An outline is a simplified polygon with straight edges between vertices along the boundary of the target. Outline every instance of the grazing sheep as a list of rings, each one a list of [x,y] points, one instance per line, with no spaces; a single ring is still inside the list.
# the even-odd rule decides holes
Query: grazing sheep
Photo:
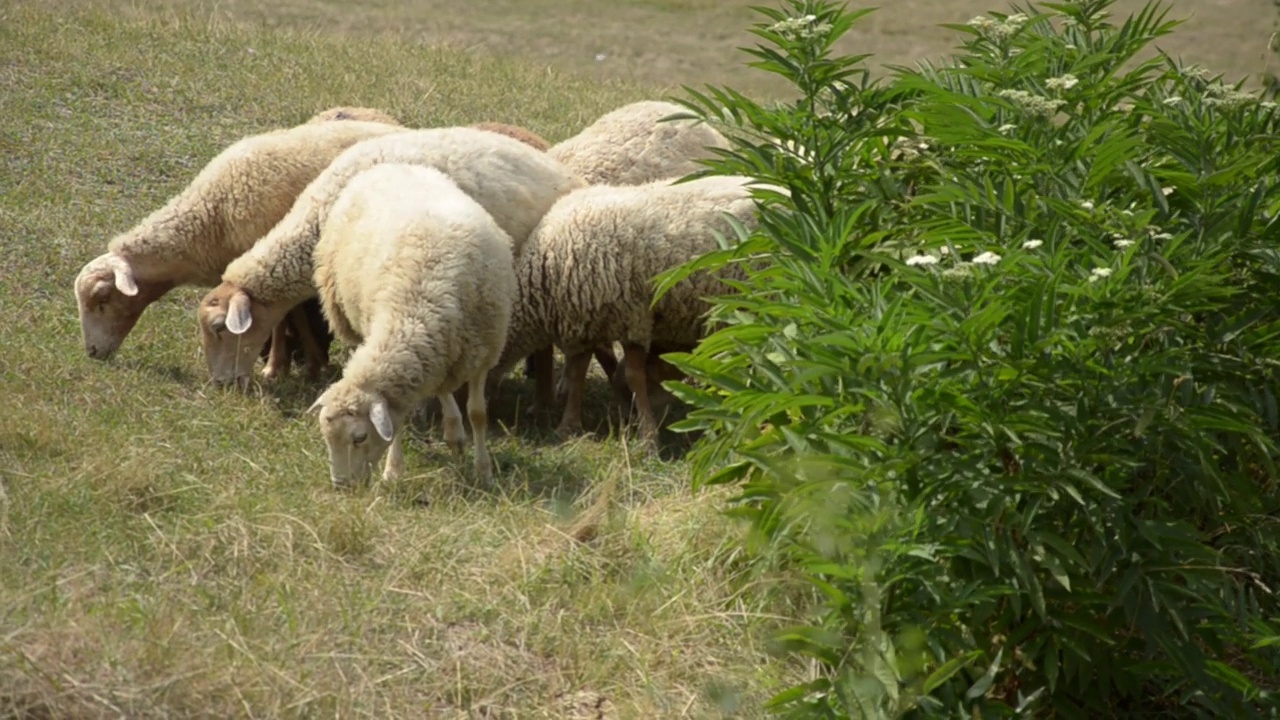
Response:
[[[745,178],[713,176],[678,184],[662,181],[629,187],[593,186],[573,191],[556,202],[528,238],[515,264],[519,295],[512,315],[507,344],[496,371],[498,377],[534,349],[554,344],[565,351],[568,395],[559,430],[563,435],[581,429],[581,400],[591,348],[603,342],[622,341],[625,353],[626,379],[639,411],[643,438],[651,441],[658,431],[649,404],[646,377],[647,354],[651,345],[687,349],[700,341],[705,330],[706,296],[728,292],[720,276],[699,272],[670,289],[654,307],[654,278],[662,272],[717,248],[716,232],[731,232],[726,212],[751,228],[756,220],[756,206]]]
[[[383,123],[350,122],[304,125],[243,138],[214,157],[183,191],[127,232],[109,241],[108,252],[87,263],[74,281],[85,350],[91,358],[106,360],[118,349],[147,306],[177,286],[189,284],[215,286],[226,266],[286,215],[298,194],[341,152],[361,140],[405,130]]]
[[[309,119],[307,123],[316,123],[340,120],[353,120],[367,122],[374,122],[397,126],[402,126],[401,122],[392,116],[378,109],[363,107],[338,106],[327,109],[318,113]]]
[[[550,147],[549,154],[583,177],[589,184],[635,185],[687,175],[701,168],[697,160],[714,156],[708,148],[729,148],[728,140],[708,124],[692,120],[662,121],[671,115],[689,112],[683,106],[663,101],[640,101],[623,106],[604,115],[576,135]]]
[[[602,116],[578,134],[555,145],[548,152],[593,185],[636,185],[688,175],[703,167],[696,161],[713,156],[709,148],[727,148],[730,144],[720,133],[705,123],[689,120],[663,121],[667,117],[688,111],[683,106],[664,101],[639,101],[622,106]],[[541,369],[542,363],[550,363],[550,349],[543,349],[526,360],[525,375],[545,378],[550,371]],[[619,369],[611,346],[600,346],[592,351],[608,377],[616,377]],[[618,383],[613,383],[619,400],[630,400]],[[547,391],[539,391],[540,398],[547,395]],[[568,388],[561,384],[561,392]]]
[[[537,134],[523,127],[495,122],[482,122],[471,125],[471,127],[501,134],[521,141],[540,151],[547,151],[551,145],[546,140]]]
[[[341,375],[314,403],[330,459],[331,482],[340,488],[364,481],[390,445],[383,477],[394,480],[404,470],[400,433],[411,410],[428,397],[438,397],[444,411],[444,433],[447,444],[460,455],[466,436],[453,392],[466,383],[468,390],[467,410],[474,436],[476,477],[486,482],[492,478],[492,464],[487,449],[486,376],[501,354],[516,293],[511,240],[486,209],[439,170],[421,165],[381,164],[359,173],[341,189],[314,249],[314,279],[326,318],[344,343],[355,347]]]
[[[205,296],[197,311],[206,358],[215,383],[244,382],[269,331],[295,305],[317,295],[312,280],[314,246],[331,207],[342,189],[357,173],[378,164],[401,163],[436,167],[482,205],[512,239],[513,255],[547,209],[560,196],[583,185],[583,181],[546,154],[505,135],[471,128],[454,127],[407,131],[354,146],[331,164],[300,196],[288,215],[248,252],[227,266],[222,283]]]

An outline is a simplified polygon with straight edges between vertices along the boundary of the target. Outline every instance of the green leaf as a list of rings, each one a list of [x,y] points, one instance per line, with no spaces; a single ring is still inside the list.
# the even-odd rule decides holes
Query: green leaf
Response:
[[[982,651],[974,650],[952,658],[932,673],[924,682],[923,691],[926,695],[931,693],[949,680],[957,673],[982,656]]]

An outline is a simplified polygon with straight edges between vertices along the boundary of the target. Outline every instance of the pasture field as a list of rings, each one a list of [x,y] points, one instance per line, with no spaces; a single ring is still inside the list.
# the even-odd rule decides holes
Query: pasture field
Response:
[[[323,442],[305,409],[322,388],[294,378],[243,396],[207,388],[193,313],[202,288],[177,290],[149,309],[113,361],[96,363],[82,351],[71,281],[85,261],[184,186],[213,155],[241,136],[299,122],[334,104],[380,106],[412,126],[511,121],[558,141],[618,105],[710,81],[764,94],[776,89],[742,65],[748,2],[672,0],[588,4],[583,0],[465,3],[382,0],[351,6],[317,0],[227,0],[202,7],[175,0],[9,0],[0,8],[0,383],[0,704],[0,717],[758,717],[763,699],[806,676],[807,668],[776,659],[767,651],[769,633],[805,607],[806,597],[786,579],[752,574],[740,559],[741,530],[718,512],[723,494],[691,495],[681,436],[667,435],[657,456],[637,456],[616,428],[603,379],[595,377],[587,419],[595,433],[561,444],[521,410],[531,395],[521,379],[505,383],[492,408],[497,483],[480,488],[452,462],[431,419],[420,422],[407,446],[409,475],[399,482],[347,494],[329,489]],[[1168,49],[1232,77],[1260,72],[1274,8],[1265,0],[1177,2],[1176,13],[1196,16]],[[890,63],[943,54],[953,42],[937,22],[962,22],[994,2],[894,0],[859,26],[846,43]]]
[[[455,0],[365,0],[355,11],[346,3],[317,0],[44,0],[51,6],[99,6],[132,16],[191,12],[261,27],[283,27],[367,37],[395,37],[416,42],[447,43],[472,52],[519,57],[534,64],[570,71],[581,77],[607,80],[622,79],[657,88],[677,88],[681,85],[725,84],[745,92],[769,96],[783,89],[775,77],[746,67],[747,56],[734,50],[757,40],[746,29],[759,18],[749,7],[776,4],[757,0],[488,0],[480,3]],[[1166,51],[1234,77],[1259,76],[1267,67],[1267,48],[1277,13],[1273,0],[1173,0],[1171,16],[1189,20],[1176,34],[1157,44]],[[1010,0],[882,0],[849,3],[850,7],[874,6],[881,9],[860,21],[836,46],[843,53],[875,53],[870,65],[907,64],[949,53],[957,45],[955,32],[940,25],[962,22],[989,10],[1009,12]],[[1114,7],[1116,15],[1137,12],[1144,0],[1120,0]]]
[[[717,512],[714,495],[692,498],[677,444],[658,457],[636,458],[610,432],[602,378],[593,389],[598,434],[561,445],[522,417],[523,382],[507,383],[495,406],[499,482],[480,488],[457,472],[434,426],[425,422],[408,445],[410,476],[394,485],[344,495],[327,487],[327,458],[313,418],[301,414],[321,388],[295,380],[246,397],[207,388],[193,314],[201,289],[180,289],[149,309],[113,362],[93,362],[82,351],[71,282],[82,264],[180,188],[220,149],[244,134],[298,122],[326,106],[348,103],[386,107],[409,123],[427,125],[494,120],[519,122],[550,138],[564,138],[606,110],[652,92],[632,85],[576,80],[554,72],[427,48],[406,38],[368,41],[185,21],[124,19],[94,10],[67,12],[29,3],[0,9],[0,96],[9,121],[0,135],[0,314],[0,395],[11,409],[0,418],[0,474],[7,497],[0,513],[0,717],[575,717],[704,717],[722,704],[754,707],[790,668],[771,663],[760,641],[775,620],[763,611],[767,599],[734,561],[735,531]],[[589,545],[570,540],[586,509],[607,489],[613,508],[596,518]]]

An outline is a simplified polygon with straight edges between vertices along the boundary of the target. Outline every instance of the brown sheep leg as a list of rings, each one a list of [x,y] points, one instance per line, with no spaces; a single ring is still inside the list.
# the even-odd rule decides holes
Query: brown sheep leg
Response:
[[[535,387],[534,410],[543,411],[549,411],[554,407],[556,398],[555,387],[555,381],[554,346],[549,346],[544,349],[539,350],[529,357],[533,360]]]
[[[308,380],[318,381],[322,372],[328,363],[328,353],[321,348],[312,331],[309,319],[303,306],[299,305],[289,311],[286,319],[291,323],[295,338],[301,347],[306,358]]]
[[[634,344],[624,344],[624,356],[626,380],[633,396],[633,400],[640,417],[640,429],[641,441],[646,444],[655,444],[658,432],[650,404],[647,387],[647,359],[648,353],[642,346]]]
[[[627,379],[625,363],[620,363],[615,366],[614,372],[610,373],[610,385],[616,401],[629,411],[631,404],[631,400],[632,394]]]
[[[591,352],[601,367],[607,378],[613,378],[618,371],[620,366],[613,352],[612,343],[605,343],[596,346]],[[555,380],[555,397],[563,398],[569,389],[563,372],[560,377]]]
[[[291,352],[291,344],[287,336],[289,318],[285,318],[276,325],[272,330],[269,355],[262,373],[265,378],[274,379],[286,376],[289,372],[292,363]]]
[[[568,387],[565,407],[561,422],[557,429],[557,432],[562,438],[582,431],[581,411],[585,385],[586,374],[592,358],[591,351],[586,351],[567,356],[564,371],[564,376]]]
[[[619,365],[614,353],[612,343],[597,345],[593,350],[593,354],[596,360],[599,364],[607,377],[612,377]]]

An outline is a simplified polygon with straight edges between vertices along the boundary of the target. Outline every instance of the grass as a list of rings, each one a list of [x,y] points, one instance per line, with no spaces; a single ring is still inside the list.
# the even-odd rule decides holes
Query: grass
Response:
[[[83,356],[71,286],[80,265],[181,187],[220,149],[242,135],[296,122],[331,104],[371,104],[420,125],[496,120],[519,122],[553,139],[563,138],[622,102],[656,95],[649,87],[592,80],[429,47],[405,37],[368,41],[187,19],[128,17],[28,3],[0,8],[0,92],[7,120],[0,134],[0,393],[9,409],[0,420],[0,693],[0,717],[360,717],[707,717],[738,705],[749,718],[769,692],[801,670],[770,659],[762,640],[775,624],[764,583],[737,560],[737,529],[718,513],[716,494],[692,497],[677,438],[657,457],[634,457],[609,428],[605,383],[597,378],[589,411],[600,432],[560,445],[521,417],[529,389],[507,382],[495,405],[498,484],[486,490],[459,474],[429,418],[423,418],[408,447],[410,476],[394,484],[348,494],[329,489],[323,444],[305,408],[321,388],[295,380],[247,397],[206,388],[195,332],[196,287],[176,291],[148,310],[114,361],[103,365]],[[592,504],[609,512],[591,515],[589,543],[570,539]]]
[[[760,18],[749,7],[776,3],[749,0],[489,0],[480,3],[455,0],[365,0],[356,12],[343,3],[304,0],[128,0],[44,0],[54,6],[97,6],[144,15],[189,10],[260,27],[282,27],[369,37],[392,36],[413,41],[446,42],[471,51],[500,56],[518,56],[531,63],[570,71],[583,77],[605,80],[620,78],[656,87],[700,86],[705,83],[726,84],[750,94],[773,95],[786,89],[771,76],[745,66],[746,56],[734,49],[754,42],[746,29]],[[1187,24],[1157,45],[1174,54],[1221,72],[1234,79],[1248,75],[1256,79],[1267,66],[1269,36],[1276,28],[1276,7],[1271,0],[1173,0],[1171,17],[1188,18]],[[988,10],[1007,11],[1009,0],[851,0],[850,7],[876,6],[881,9],[859,22],[836,48],[845,53],[874,53],[872,65],[905,64],[946,54],[957,45],[955,32],[940,26],[944,23],[962,23]],[[1138,11],[1146,0],[1119,0],[1114,9],[1118,16]]]

